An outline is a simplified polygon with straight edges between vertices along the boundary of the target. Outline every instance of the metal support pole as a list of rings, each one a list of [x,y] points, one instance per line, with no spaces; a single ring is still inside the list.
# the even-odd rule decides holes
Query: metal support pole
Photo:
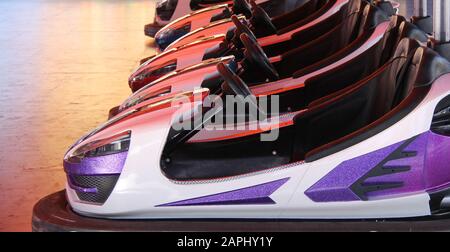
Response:
[[[434,0],[433,18],[434,22],[433,29],[434,38],[432,42],[432,47],[443,56],[450,60],[450,0]]]
[[[432,18],[429,14],[428,9],[428,0],[414,0],[413,4],[414,10],[413,17],[411,18],[411,22],[418,26],[420,28],[427,33],[431,35],[433,32],[433,22]]]
[[[426,17],[430,15],[428,13],[427,0],[414,0],[414,16],[419,17]]]
[[[450,42],[450,1],[448,0],[434,0],[434,34],[435,40],[439,41],[440,42]]]

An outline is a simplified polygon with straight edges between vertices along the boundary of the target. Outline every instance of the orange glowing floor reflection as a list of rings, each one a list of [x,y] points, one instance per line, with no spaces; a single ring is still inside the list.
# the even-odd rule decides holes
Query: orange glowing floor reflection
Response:
[[[63,156],[68,146],[83,134],[105,120],[109,109],[124,100],[131,93],[126,82],[130,72],[138,63],[141,58],[151,55],[154,50],[148,46],[152,39],[144,37],[143,26],[153,20],[155,1],[113,1],[109,0],[81,1],[70,0],[62,1],[23,1],[11,0],[0,2],[0,95],[0,185],[0,231],[31,231],[30,225],[32,206],[40,198],[64,187],[65,180],[61,165]]]

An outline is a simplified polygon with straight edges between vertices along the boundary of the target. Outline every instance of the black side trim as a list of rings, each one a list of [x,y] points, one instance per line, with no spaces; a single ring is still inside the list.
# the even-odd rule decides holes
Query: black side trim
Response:
[[[402,187],[404,183],[401,181],[389,183],[367,183],[366,180],[373,177],[377,177],[385,175],[390,174],[400,173],[409,171],[412,168],[409,166],[385,166],[389,161],[402,159],[417,156],[417,152],[408,152],[403,150],[410,145],[417,137],[417,136],[406,141],[393,152],[389,155],[376,166],[366,174],[355,182],[351,187],[351,189],[359,198],[363,200],[367,200],[367,193],[383,190],[397,188]]]
[[[440,101],[437,106],[435,112],[441,111],[442,110],[448,107],[450,107],[450,95],[447,96]]]
[[[434,112],[434,114],[431,126],[431,130],[435,133],[447,136],[450,136],[450,94],[443,99],[439,102]]]
[[[434,215],[442,215],[450,212],[450,210],[449,205],[442,201],[445,199],[443,198],[450,197],[450,188],[447,189],[445,189],[435,192],[429,193],[430,197],[430,201],[429,202],[431,213]]]

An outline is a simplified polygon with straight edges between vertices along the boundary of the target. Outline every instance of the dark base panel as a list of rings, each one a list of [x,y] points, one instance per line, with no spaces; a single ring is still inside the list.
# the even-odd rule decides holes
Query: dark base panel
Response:
[[[450,231],[450,216],[446,215],[438,217],[379,220],[264,220],[151,220],[111,220],[91,218],[81,216],[73,212],[68,205],[65,196],[65,191],[61,191],[50,195],[42,199],[35,205],[33,210],[32,227],[33,231],[38,232],[95,231],[136,231],[159,232],[163,231],[174,232],[196,231],[217,232],[229,232],[233,231],[250,232],[280,232],[303,231],[311,232],[332,231],[361,231],[365,232],[374,231],[386,232],[387,231],[407,231],[411,232],[424,231]]]

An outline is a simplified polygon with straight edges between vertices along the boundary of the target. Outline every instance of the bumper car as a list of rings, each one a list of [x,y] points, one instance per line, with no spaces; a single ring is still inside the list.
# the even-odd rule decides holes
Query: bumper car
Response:
[[[245,4],[241,1],[227,0],[159,0],[156,5],[154,22],[144,26],[144,34],[150,37],[155,37],[156,33],[163,27],[185,18],[192,20],[199,18],[202,19],[208,17],[210,18],[210,22],[224,18],[229,17],[230,13],[235,11],[241,13],[246,11],[245,6],[241,5],[236,7],[234,5],[236,1],[238,4]],[[278,6],[278,0],[272,2],[272,0],[256,0],[256,3],[262,6],[266,9],[275,9],[271,11],[275,15],[282,13],[283,9]],[[292,7],[288,3],[283,6]],[[285,2],[290,0],[281,0]]]
[[[209,7],[189,14],[173,21],[162,28],[154,36],[159,45],[168,44],[185,35],[192,31],[209,25],[220,20],[229,19],[233,14],[238,15],[242,15],[247,18],[251,18],[252,14],[251,7],[247,0],[234,0],[232,6],[230,7],[226,4]],[[281,15],[299,7],[305,4],[309,7],[306,0],[286,0],[278,1],[272,0],[259,4],[258,5],[271,17],[273,17]]]
[[[164,219],[169,218],[314,218],[346,219],[351,218],[390,218],[427,216],[447,210],[449,175],[448,167],[449,145],[448,119],[450,87],[450,64],[430,49],[420,47],[410,53],[393,58],[369,76],[323,98],[310,102],[309,107],[286,122],[270,127],[279,127],[279,135],[275,141],[260,142],[261,132],[248,132],[245,136],[217,137],[213,140],[194,137],[202,131],[197,128],[211,121],[205,120],[191,130],[174,130],[172,125],[176,116],[192,112],[193,103],[182,104],[178,107],[170,106],[170,102],[150,104],[111,121],[84,137],[69,150],[65,157],[64,166],[68,176],[67,196],[73,210],[84,216],[127,219],[140,218]],[[218,67],[226,81],[224,89],[240,95],[249,93],[243,81],[221,64]],[[208,90],[199,90],[203,97]],[[195,101],[193,93],[187,96]]]
[[[277,41],[277,38],[272,38],[277,34],[284,34],[284,36],[295,32],[295,28],[299,28],[301,26],[300,22],[308,22],[305,19],[313,20],[318,18],[318,16],[332,9],[339,9],[340,5],[346,4],[347,0],[311,0],[284,14],[271,18],[263,8],[257,5],[254,1],[250,1],[252,14],[250,18],[247,20],[253,32],[260,38],[272,41],[273,40]],[[171,34],[158,34],[161,35],[154,38],[157,45],[157,50],[162,51],[169,50],[187,44],[191,43],[199,39],[221,34],[226,34],[231,29],[235,27],[231,19],[223,19],[197,29],[186,34],[174,40],[175,36],[171,36]],[[244,15],[238,15],[241,20],[246,20]]]
[[[204,60],[232,55],[237,57],[241,54],[240,50],[242,46],[240,39],[241,33],[246,33],[254,37],[255,36],[248,26],[242,23],[237,16],[232,16],[231,20],[236,27],[226,35],[217,35],[210,37],[204,38],[177,48],[173,48],[155,56],[145,60],[131,75],[129,79],[129,85],[133,93],[147,84],[174,70],[180,70],[191,65],[200,63]],[[300,23],[294,34],[284,40],[269,44],[264,44],[256,38],[253,40],[261,44],[266,54],[270,57],[278,57],[292,49],[297,48],[318,38],[325,33],[329,31],[339,24],[355,15],[361,10],[360,1],[349,0],[344,4],[335,12],[324,13],[315,20],[311,20]]]
[[[302,87],[306,80],[350,61],[362,55],[369,49],[373,51],[382,49],[389,40],[387,46],[394,47],[401,37],[411,37],[423,43],[428,41],[427,35],[399,16],[393,16],[389,18],[377,7],[370,5],[365,5],[361,11],[350,16],[341,23],[320,37],[298,48],[294,49],[276,57],[268,58],[263,49],[255,44],[248,34],[242,33],[246,38],[244,56],[241,61],[235,62],[236,58],[224,57],[229,63],[238,68],[239,76],[250,86],[256,90],[262,90],[260,95],[273,92],[277,90],[294,89]],[[161,99],[170,94],[178,94],[198,88],[208,88],[214,92],[220,84],[221,78],[213,64],[221,63],[219,59],[202,62],[202,71],[187,71],[173,72],[145,86],[133,94],[120,105],[110,117],[133,107],[140,102],[156,99]],[[377,66],[377,58],[371,59],[366,57],[365,60]],[[366,62],[367,70],[359,70],[361,74],[367,73],[371,65]],[[384,55],[382,61],[389,57]]]
[[[156,4],[155,15],[154,22],[150,24],[145,25],[144,29],[145,35],[152,37],[157,33],[159,29],[173,21],[183,16],[192,12],[203,8],[207,8],[215,5],[224,4],[231,4],[233,0],[159,0]]]
[[[261,43],[268,44],[275,43],[289,39],[297,30],[296,29],[306,22],[316,19],[320,21],[320,16],[324,16],[331,15],[339,10],[342,6],[347,4],[348,0],[310,0],[294,8],[281,15],[271,18],[264,9],[253,1],[250,1],[251,7],[251,17],[247,20],[250,24],[251,28],[257,37],[262,39]],[[209,25],[199,28],[189,33],[185,34],[184,29],[176,30],[185,35],[173,41],[176,36],[171,36],[172,33],[167,34],[167,36],[155,36],[156,42],[160,51],[178,47],[197,40],[203,38],[219,34],[226,34],[228,30],[233,28],[234,26],[230,19],[222,19],[222,20],[214,22]],[[387,1],[376,1],[377,4],[385,11],[392,15],[396,12],[391,2]],[[240,19],[245,20],[245,15],[239,15]],[[179,34],[177,31],[173,34]]]
[[[33,229],[59,231],[125,230],[132,231],[269,231],[357,230],[374,231],[449,230],[450,196],[450,62],[436,52],[416,40],[423,33],[398,16],[389,18],[370,5],[365,11],[374,10],[360,23],[377,23],[371,33],[364,31],[354,40],[362,44],[349,52],[336,53],[301,70],[291,78],[254,84],[230,64],[218,63],[216,67],[222,79],[217,88],[206,87],[140,102],[109,120],[83,137],[68,149],[63,161],[67,179],[66,190],[42,199],[34,208]],[[267,78],[277,70],[247,34],[240,34],[246,49],[245,53],[262,60],[260,74]],[[380,39],[362,39],[362,34]],[[231,98],[235,103],[220,102]]]

